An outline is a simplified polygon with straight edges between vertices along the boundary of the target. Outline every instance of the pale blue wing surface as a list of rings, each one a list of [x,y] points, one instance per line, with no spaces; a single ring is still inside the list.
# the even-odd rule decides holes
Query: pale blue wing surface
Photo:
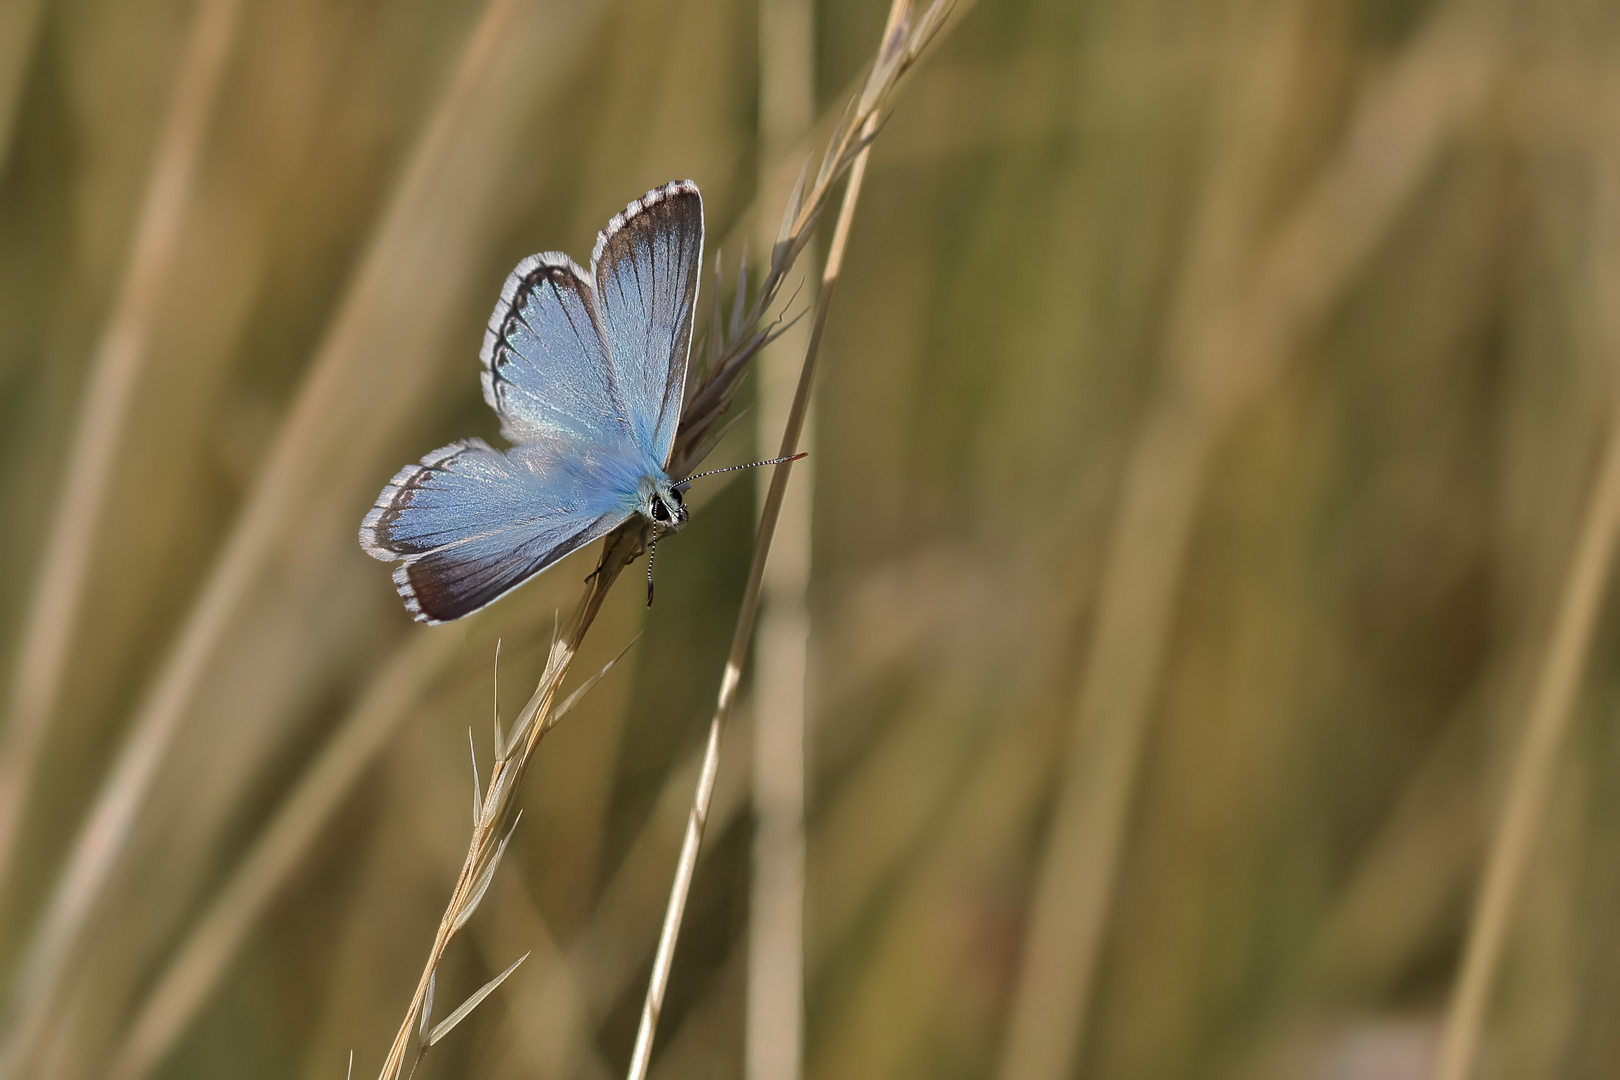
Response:
[[[398,473],[363,521],[359,540],[369,555],[387,561],[406,560],[394,573],[395,584],[413,618],[436,624],[462,617],[490,603],[580,547],[606,534],[634,513],[642,464],[627,447],[588,448],[547,441],[500,452],[477,439],[446,446]]]
[[[698,291],[704,227],[701,197],[695,184],[682,180],[651,191],[612,219],[598,238],[592,260],[597,310],[608,347],[608,356],[638,449],[662,467],[667,466],[681,410],[694,313]]]
[[[549,437],[596,445],[630,439],[629,419],[610,364],[590,286],[583,270],[561,253],[549,252],[527,257],[509,275],[488,324],[481,353],[484,398],[502,420],[502,433],[516,444]]]

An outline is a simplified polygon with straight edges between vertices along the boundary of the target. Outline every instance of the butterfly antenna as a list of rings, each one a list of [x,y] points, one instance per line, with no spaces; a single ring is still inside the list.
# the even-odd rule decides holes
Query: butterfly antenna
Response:
[[[652,607],[654,594],[653,565],[659,528],[658,522],[654,521],[652,525],[652,537],[649,547],[649,558],[647,572],[647,607]]]
[[[799,460],[808,456],[808,452],[802,452],[788,457],[765,460],[713,470],[691,475],[682,480],[674,486],[683,490],[689,485],[691,481],[699,478],[751,468],[785,463]]]

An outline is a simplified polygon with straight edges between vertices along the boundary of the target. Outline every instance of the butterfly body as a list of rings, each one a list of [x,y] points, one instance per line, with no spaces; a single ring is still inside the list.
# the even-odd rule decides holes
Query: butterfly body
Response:
[[[477,439],[452,443],[398,472],[361,524],[360,545],[377,559],[403,562],[394,572],[395,585],[414,619],[431,623],[447,622],[481,608],[638,513],[657,528],[678,529],[687,519],[678,484],[667,473],[683,397],[703,238],[702,204],[696,185],[688,181],[667,184],[634,201],[599,234],[589,273],[561,253],[547,252],[524,259],[508,277],[486,332],[482,353],[484,394],[514,447],[502,452]]]

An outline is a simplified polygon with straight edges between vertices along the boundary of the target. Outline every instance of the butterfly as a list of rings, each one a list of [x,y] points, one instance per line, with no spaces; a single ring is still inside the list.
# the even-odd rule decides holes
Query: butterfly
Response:
[[[410,615],[427,624],[445,623],[477,611],[638,513],[657,528],[679,529],[688,520],[683,488],[667,474],[682,407],[704,236],[703,200],[695,183],[679,180],[636,198],[598,234],[588,273],[565,254],[547,251],[522,260],[507,278],[485,334],[481,355],[483,394],[513,446],[503,452],[478,439],[461,440],[433,452],[394,476],[363,520],[359,536],[364,551],[382,561],[401,561],[392,577]]]

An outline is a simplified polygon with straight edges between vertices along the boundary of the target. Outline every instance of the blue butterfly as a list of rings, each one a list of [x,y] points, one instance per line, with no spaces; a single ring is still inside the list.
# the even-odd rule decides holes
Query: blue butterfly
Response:
[[[419,622],[442,624],[478,610],[639,513],[655,526],[677,529],[688,520],[679,484],[667,473],[683,401],[705,226],[698,186],[685,180],[655,189],[631,203],[598,234],[589,275],[566,255],[549,251],[522,260],[508,278],[488,325],[481,354],[483,392],[513,446],[504,453],[475,438],[444,446],[396,474],[365,518],[358,537],[365,552],[383,561],[404,560],[392,576],[409,613]]]

